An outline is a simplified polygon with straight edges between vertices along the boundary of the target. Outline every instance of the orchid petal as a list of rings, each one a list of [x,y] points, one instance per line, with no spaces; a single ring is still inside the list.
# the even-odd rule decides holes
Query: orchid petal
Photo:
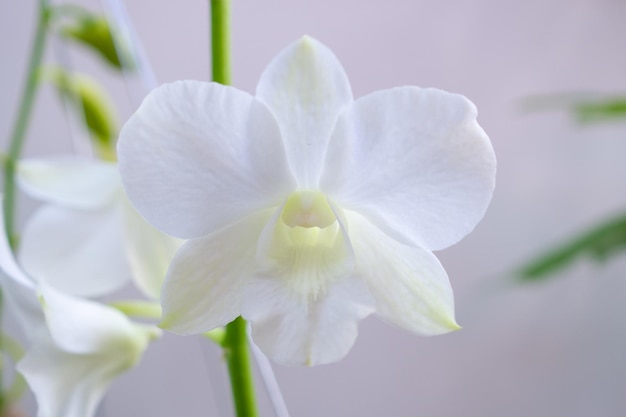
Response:
[[[366,280],[371,294],[376,300],[377,314],[392,323],[422,335],[436,335],[459,329],[454,317],[454,301],[452,289],[446,273],[436,257],[430,252],[419,247],[405,245],[391,238],[362,216],[353,212],[346,212],[351,237],[355,253],[357,274]]]
[[[336,120],[342,110],[352,102],[352,96],[350,84],[342,66],[332,51],[315,39],[305,36],[281,52],[268,66],[262,75],[256,90],[257,98],[265,103],[273,112],[280,126],[291,167],[301,187],[308,188],[317,186],[325,150]]]
[[[295,186],[285,155],[278,126],[270,111],[251,95],[233,88],[214,83],[185,81],[162,86],[152,91],[121,131],[118,146],[119,164],[125,188],[132,203],[145,218],[159,229],[174,236],[187,239],[204,236],[261,209],[277,206],[283,196],[289,193]]]
[[[35,283],[29,278],[18,264],[15,258],[7,237],[6,229],[4,221],[0,221],[0,268],[3,273],[2,275],[7,278],[25,288],[27,288],[34,292],[36,288]],[[0,216],[3,215],[3,211],[0,206]]]
[[[495,157],[489,139],[476,121],[476,107],[464,97],[434,89],[420,89],[416,87],[402,87],[374,93],[360,99],[339,119],[328,147],[320,188],[342,208],[360,212],[396,238],[418,244],[430,250],[442,249],[455,243],[471,231],[483,216],[490,201],[495,183]]]
[[[44,312],[50,333],[56,345],[65,352],[79,354],[90,354],[104,351],[135,348],[146,342],[149,335],[144,328],[133,324],[123,313],[111,307],[92,301],[71,296],[63,293],[46,284],[40,284],[39,291]]]
[[[174,258],[164,283],[162,296],[163,320],[160,327],[182,334],[189,334],[205,332],[228,323],[241,314],[241,297],[245,286],[255,267],[255,256],[257,241],[263,227],[272,213],[269,211],[262,211],[212,234],[204,238],[189,241],[184,244]]]
[[[52,340],[41,340],[29,350],[17,366],[18,371],[23,375],[36,397],[39,410],[38,417],[91,417],[95,415],[98,406],[115,377],[124,370],[119,368],[124,368],[114,356],[92,354],[88,355],[77,355],[65,352],[57,348]]]
[[[354,344],[357,334],[359,321],[374,311],[372,300],[363,281],[353,278],[346,278],[331,284],[321,296],[316,299],[305,302],[298,295],[294,295],[279,279],[257,278],[252,280],[247,288],[242,315],[252,324],[252,336],[256,344],[271,358],[278,363],[286,365],[306,365],[310,366],[334,362],[343,358]]]
[[[26,337],[31,341],[43,332],[47,332],[44,316],[38,299],[36,295],[36,289],[35,285],[25,274],[17,263],[10,248],[5,231],[4,222],[0,221],[0,287],[2,288],[3,298],[7,304],[12,314],[14,315]],[[2,211],[0,208],[0,216]]]
[[[17,365],[18,372],[22,373],[36,396],[39,409],[38,416],[43,417],[92,417],[107,390],[116,377],[136,365],[147,346],[148,341],[159,335],[156,329],[138,325],[132,325],[134,329],[122,339],[111,334],[119,343],[101,345],[93,352],[81,354],[70,353],[61,349],[49,335],[42,335]],[[102,324],[102,320],[97,320],[89,331],[99,331],[97,326]],[[82,310],[72,312],[75,316],[82,314]]]
[[[159,336],[161,332],[153,326],[132,324],[125,315],[114,309],[94,302],[80,299],[61,293],[46,285],[40,285],[40,294],[47,324],[50,332],[44,332],[34,341],[23,359],[18,363],[17,368],[24,376],[37,398],[40,417],[90,417],[95,413],[97,406],[115,377],[132,367],[139,361],[149,341]]]
[[[124,204],[125,213],[124,228],[127,255],[135,285],[148,297],[154,299],[160,299],[161,287],[169,266],[176,252],[184,242],[160,232],[148,223],[128,204]]]
[[[121,212],[119,208],[111,207],[88,211],[68,209],[56,206],[46,206],[39,210],[32,218],[25,228],[19,257],[24,269],[41,282],[45,282],[64,292],[81,296],[100,296],[118,289],[128,282],[131,274],[122,242]]]
[[[53,158],[21,160],[18,165],[17,180],[21,189],[32,197],[67,207],[79,209],[92,209],[102,207],[112,200],[121,187],[120,179],[116,164],[94,160],[75,157],[57,157]]]
[[[4,271],[4,263],[1,267],[3,270],[0,274],[0,283],[3,293],[3,298],[8,306],[8,310],[18,323],[20,329],[26,337],[28,341],[33,341],[42,333],[47,332],[44,316],[40,304],[33,287],[28,287],[15,280]]]

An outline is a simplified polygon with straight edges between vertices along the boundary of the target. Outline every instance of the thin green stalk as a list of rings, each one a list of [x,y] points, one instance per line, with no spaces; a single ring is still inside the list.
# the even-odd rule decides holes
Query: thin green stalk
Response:
[[[227,85],[231,83],[230,34],[230,0],[211,0],[211,37],[212,77],[213,81]]]
[[[48,0],[40,0],[39,3],[37,27],[27,70],[27,77],[20,104],[17,117],[12,132],[9,143],[9,147],[4,166],[4,219],[7,237],[12,248],[15,249],[17,245],[17,235],[15,231],[15,201],[16,191],[15,176],[16,166],[22,150],[38,85],[38,72],[42,59],[45,46],[46,32],[50,13]]]
[[[258,413],[254,390],[254,382],[247,338],[247,325],[244,319],[240,317],[226,326],[222,345],[229,373],[236,417],[257,417]],[[210,0],[211,12],[211,39],[212,75],[213,81],[223,84],[231,84],[230,35],[230,0]]]

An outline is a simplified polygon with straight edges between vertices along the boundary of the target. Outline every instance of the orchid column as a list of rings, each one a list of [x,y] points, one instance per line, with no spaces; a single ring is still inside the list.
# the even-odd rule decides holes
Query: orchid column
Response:
[[[239,317],[226,326],[226,333],[221,343],[227,363],[230,378],[236,417],[254,417],[258,415],[255,400],[253,380],[247,341],[247,324],[243,318]],[[211,0],[210,4],[211,10],[211,45],[212,67],[212,78],[215,82],[226,85],[231,84],[230,45],[230,33],[229,29],[230,11],[231,0]]]

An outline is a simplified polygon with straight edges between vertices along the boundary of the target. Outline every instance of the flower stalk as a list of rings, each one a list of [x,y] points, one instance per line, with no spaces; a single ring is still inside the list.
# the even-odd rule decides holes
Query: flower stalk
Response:
[[[224,356],[227,363],[236,417],[254,417],[258,416],[254,390],[254,384],[250,357],[247,339],[247,323],[243,318],[239,317],[226,326],[222,346],[224,350]],[[211,40],[212,78],[215,82],[226,85],[231,84],[230,33],[230,10],[231,4],[230,0],[210,0],[211,12]]]
[[[255,399],[254,386],[251,363],[247,339],[247,322],[241,317],[239,317],[227,325],[223,343],[224,355],[227,364],[235,409],[235,415],[238,417],[254,417],[258,416],[258,412]]]
[[[45,47],[46,33],[50,16],[49,0],[39,0],[37,28],[28,64],[26,84],[22,96],[17,116],[9,142],[9,147],[4,166],[4,220],[7,234],[11,247],[15,249],[17,242],[17,235],[15,231],[15,206],[16,186],[15,179],[16,165],[23,148],[26,133],[38,85],[38,71],[40,67]]]
[[[231,68],[230,45],[230,0],[211,0],[211,45],[212,67],[212,77],[213,81],[226,85],[231,84]]]

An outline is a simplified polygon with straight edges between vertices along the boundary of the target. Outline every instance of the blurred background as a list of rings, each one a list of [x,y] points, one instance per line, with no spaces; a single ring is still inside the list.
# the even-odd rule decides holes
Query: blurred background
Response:
[[[524,103],[531,96],[568,92],[621,93],[626,88],[626,2],[619,0],[486,1],[366,0],[233,0],[232,32],[233,84],[252,93],[265,64],[281,49],[305,33],[317,38],[333,50],[348,72],[356,98],[375,90],[404,85],[436,87],[468,96],[479,108],[479,121],[490,137],[498,158],[497,187],[491,207],[475,231],[456,246],[437,253],[448,272],[454,288],[461,331],[435,338],[418,337],[371,317],[361,323],[358,341],[346,359],[336,364],[311,368],[274,367],[292,417],[379,416],[479,417],[626,416],[626,256],[616,256],[603,264],[581,261],[538,283],[521,283],[513,276],[518,267],[574,235],[626,210],[626,123],[618,121],[583,126],[566,111],[528,112]],[[148,350],[140,366],[117,381],[105,400],[99,416],[224,416],[229,406],[227,380],[220,364],[220,352],[204,339],[167,335]],[[181,79],[209,80],[208,0],[132,0],[124,3],[159,84]],[[0,142],[5,150],[21,92],[36,18],[36,1],[0,2]],[[76,134],[52,86],[40,89],[29,130],[26,156],[75,152]],[[65,64],[100,80],[117,104],[119,124],[124,122],[139,104],[143,86],[137,79],[130,94],[123,78],[82,48],[53,41],[48,45],[46,61]],[[19,215],[22,225],[36,206],[23,199]],[[98,0],[73,1],[94,11],[103,10]],[[272,415],[263,393],[263,415]],[[26,407],[34,414],[31,398]]]

